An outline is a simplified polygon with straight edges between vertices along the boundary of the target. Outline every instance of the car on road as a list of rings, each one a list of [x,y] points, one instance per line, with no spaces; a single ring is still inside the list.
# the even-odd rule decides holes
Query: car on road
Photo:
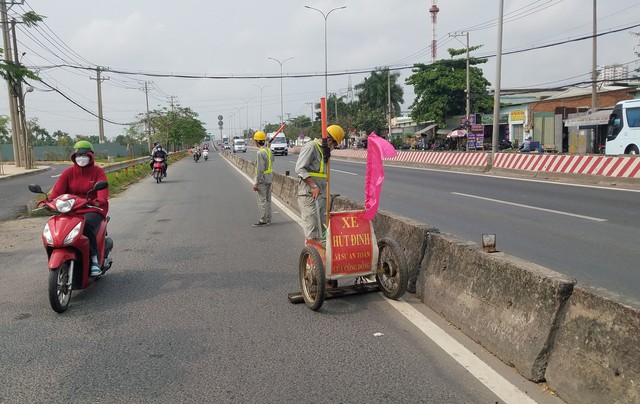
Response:
[[[272,134],[267,135],[270,140],[270,148],[274,156],[275,155],[281,155],[288,156],[288,143],[287,139],[283,133],[278,133],[274,138]]]
[[[233,142],[233,153],[240,152],[246,153],[247,149],[246,147],[245,140],[243,139],[234,139]]]

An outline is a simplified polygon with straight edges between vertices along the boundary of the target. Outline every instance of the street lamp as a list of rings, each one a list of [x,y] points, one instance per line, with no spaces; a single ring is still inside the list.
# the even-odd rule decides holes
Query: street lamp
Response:
[[[283,104],[283,77],[282,68],[284,63],[289,60],[293,59],[295,57],[290,57],[281,61],[275,58],[269,57],[267,57],[268,59],[273,60],[279,63],[280,65],[280,90],[281,96],[280,94],[281,102],[281,120],[284,121]],[[285,122],[280,122],[283,123]]]
[[[325,99],[329,98],[328,97],[327,75],[328,71],[327,66],[327,18],[329,17],[330,13],[336,10],[343,9],[347,7],[347,6],[338,7],[330,10],[326,14],[320,10],[316,8],[305,5],[304,7],[310,9],[317,11],[323,16],[324,20],[324,35],[325,71]]]
[[[254,99],[242,99],[242,98],[240,99],[246,103],[246,130],[248,134],[249,126],[249,102],[250,102]],[[243,129],[243,139],[245,136],[245,132]]]
[[[262,118],[263,104],[263,100],[262,96],[263,92],[263,89],[267,87],[270,87],[270,85],[260,86],[256,84],[252,84],[255,86],[260,89],[260,115],[259,126],[262,125]]]
[[[31,145],[29,133],[27,125],[26,114],[25,102],[25,98],[26,94],[34,91],[33,86],[29,86],[25,89],[24,93],[20,93],[19,105],[19,109],[21,124],[23,129],[24,143],[25,169],[29,169],[33,168],[33,164],[31,152]]]

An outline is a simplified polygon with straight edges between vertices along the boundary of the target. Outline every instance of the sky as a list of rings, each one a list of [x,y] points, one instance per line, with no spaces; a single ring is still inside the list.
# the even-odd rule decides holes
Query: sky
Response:
[[[277,123],[283,113],[286,118],[313,114],[312,105],[325,95],[325,21],[327,30],[327,91],[348,98],[356,93],[348,90],[364,80],[372,70],[388,66],[399,72],[404,92],[403,112],[407,113],[414,98],[412,87],[403,83],[415,63],[432,63],[431,44],[434,29],[428,9],[435,3],[439,9],[436,27],[437,59],[449,58],[447,48],[466,48],[466,31],[471,46],[482,45],[472,56],[489,58],[482,68],[492,86],[496,81],[496,59],[500,0],[246,0],[224,1],[200,0],[111,0],[107,2],[80,0],[27,0],[9,10],[12,15],[30,10],[47,17],[36,29],[17,24],[18,48],[23,64],[37,71],[45,82],[60,92],[52,91],[43,83],[32,83],[35,91],[25,94],[27,120],[33,118],[51,134],[58,129],[73,136],[99,134],[96,67],[101,67],[104,128],[107,139],[124,133],[129,123],[146,112],[145,81],[148,85],[149,109],[171,108],[172,104],[194,109],[210,134],[219,137],[218,116],[223,115],[225,137],[247,127],[257,130],[263,122]],[[593,0],[504,0],[502,51],[501,88],[544,88],[581,83],[591,79],[592,45],[591,35],[593,28]],[[640,52],[640,38],[630,32],[640,32],[640,2],[636,0],[597,0],[597,65],[628,64],[630,72],[640,66],[636,52]],[[0,114],[8,114],[6,95],[0,97]]]

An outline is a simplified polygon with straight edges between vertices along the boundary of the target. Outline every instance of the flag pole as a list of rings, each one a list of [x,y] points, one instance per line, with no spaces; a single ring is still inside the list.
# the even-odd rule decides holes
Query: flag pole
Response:
[[[321,117],[322,145],[323,149],[323,153],[327,150],[328,146],[327,137],[327,117],[326,102],[326,98],[320,98]],[[327,176],[326,181],[326,207],[325,228],[328,229],[329,223],[330,197],[330,162],[328,158],[325,164],[326,164],[326,172]]]

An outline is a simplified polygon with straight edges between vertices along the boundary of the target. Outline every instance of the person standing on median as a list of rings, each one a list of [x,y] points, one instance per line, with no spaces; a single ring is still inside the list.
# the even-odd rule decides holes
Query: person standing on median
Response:
[[[257,192],[257,200],[260,217],[259,221],[252,226],[256,227],[262,227],[271,223],[272,214],[271,201],[271,186],[273,179],[272,169],[273,157],[271,150],[265,146],[266,136],[263,131],[257,131],[254,135],[253,139],[255,144],[258,148],[256,162],[256,172],[254,180],[253,190]]]
[[[345,131],[338,125],[327,126],[327,143],[329,150],[323,150],[321,139],[315,139],[305,144],[301,150],[295,166],[295,171],[299,178],[298,193],[298,203],[304,228],[305,239],[311,239],[322,240],[323,234],[322,226],[326,221],[326,205],[327,171],[326,167],[329,157],[328,152],[343,141]],[[318,218],[322,222],[320,225]]]

